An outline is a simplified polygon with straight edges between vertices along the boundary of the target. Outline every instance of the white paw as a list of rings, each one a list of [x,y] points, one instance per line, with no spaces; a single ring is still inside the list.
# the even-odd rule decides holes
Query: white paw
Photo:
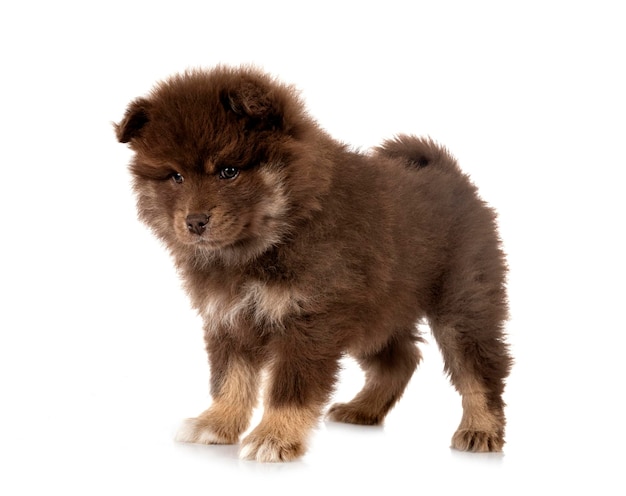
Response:
[[[298,442],[294,443],[287,443],[271,437],[263,439],[251,436],[252,439],[248,438],[244,439],[239,455],[241,459],[255,461],[263,463],[272,463],[292,461],[302,456],[305,450],[303,444]]]
[[[226,439],[223,438],[217,434],[207,426],[202,424],[202,422],[194,418],[190,418],[183,421],[175,437],[176,442],[203,444],[229,444]]]
[[[241,459],[248,460],[252,460],[252,461],[256,460],[256,451],[252,445],[250,444],[243,444],[239,452],[239,456]]]

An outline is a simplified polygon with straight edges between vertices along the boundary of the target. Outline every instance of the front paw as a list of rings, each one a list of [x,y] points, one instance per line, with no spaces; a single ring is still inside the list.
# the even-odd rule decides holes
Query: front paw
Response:
[[[238,440],[238,435],[228,434],[222,430],[221,432],[206,419],[200,417],[196,418],[190,418],[183,421],[176,435],[175,440],[179,442],[202,444],[235,444]]]
[[[276,409],[268,408],[265,412],[260,424],[243,440],[239,458],[261,462],[283,462],[295,460],[306,453],[308,438],[318,419],[319,413],[318,408],[288,408]]]
[[[302,456],[306,450],[303,442],[297,441],[289,441],[269,435],[258,435],[253,432],[243,440],[240,452],[240,458],[259,462],[285,462],[294,460]]]
[[[503,435],[498,432],[490,432],[473,429],[463,428],[459,428],[454,435],[452,439],[452,447],[460,451],[479,452],[501,452],[504,444]]]

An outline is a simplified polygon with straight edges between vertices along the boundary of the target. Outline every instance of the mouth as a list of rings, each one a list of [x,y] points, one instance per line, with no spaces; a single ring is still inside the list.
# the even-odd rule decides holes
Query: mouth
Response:
[[[196,249],[194,250],[211,251],[217,251],[226,249],[231,247],[235,247],[239,242],[236,240],[234,241],[229,239],[225,240],[212,236],[207,231],[200,234],[196,234],[191,232],[187,232],[178,238],[183,245]]]
[[[207,236],[188,233],[186,236],[182,236],[180,240],[184,245],[200,247],[213,248],[219,248],[220,244],[218,241]]]

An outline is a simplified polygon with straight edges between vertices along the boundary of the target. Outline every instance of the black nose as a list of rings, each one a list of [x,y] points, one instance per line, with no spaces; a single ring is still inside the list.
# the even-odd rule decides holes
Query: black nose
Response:
[[[205,214],[191,214],[186,217],[186,222],[188,230],[198,235],[202,235],[205,230],[207,225],[209,221],[209,216]]]

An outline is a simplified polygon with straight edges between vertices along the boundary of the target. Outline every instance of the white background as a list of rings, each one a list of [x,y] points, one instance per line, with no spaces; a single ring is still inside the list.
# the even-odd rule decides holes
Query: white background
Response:
[[[245,494],[334,493],[339,489],[362,494],[512,494],[524,491],[539,494],[624,494],[624,315],[624,140],[626,135],[625,18],[622,2],[595,1],[455,2],[444,1],[324,2],[127,2],[4,2],[0,8],[1,93],[0,271],[0,495],[47,494]],[[293,464],[269,465],[238,461],[236,448],[178,445],[171,440],[180,420],[208,407],[208,374],[199,318],[191,311],[166,252],[136,220],[126,167],[131,152],[115,140],[111,122],[120,120],[129,100],[148,91],[155,81],[179,70],[218,63],[255,63],[300,89],[312,115],[335,137],[363,150],[398,132],[429,135],[449,148],[500,214],[501,232],[510,262],[511,319],[507,328],[516,362],[507,387],[508,439],[504,455],[471,455],[451,451],[448,444],[461,416],[460,400],[445,378],[438,350],[429,335],[423,364],[383,428],[361,428],[322,423],[312,438],[309,454]],[[336,397],[347,400],[360,387],[361,375],[348,361]]]

